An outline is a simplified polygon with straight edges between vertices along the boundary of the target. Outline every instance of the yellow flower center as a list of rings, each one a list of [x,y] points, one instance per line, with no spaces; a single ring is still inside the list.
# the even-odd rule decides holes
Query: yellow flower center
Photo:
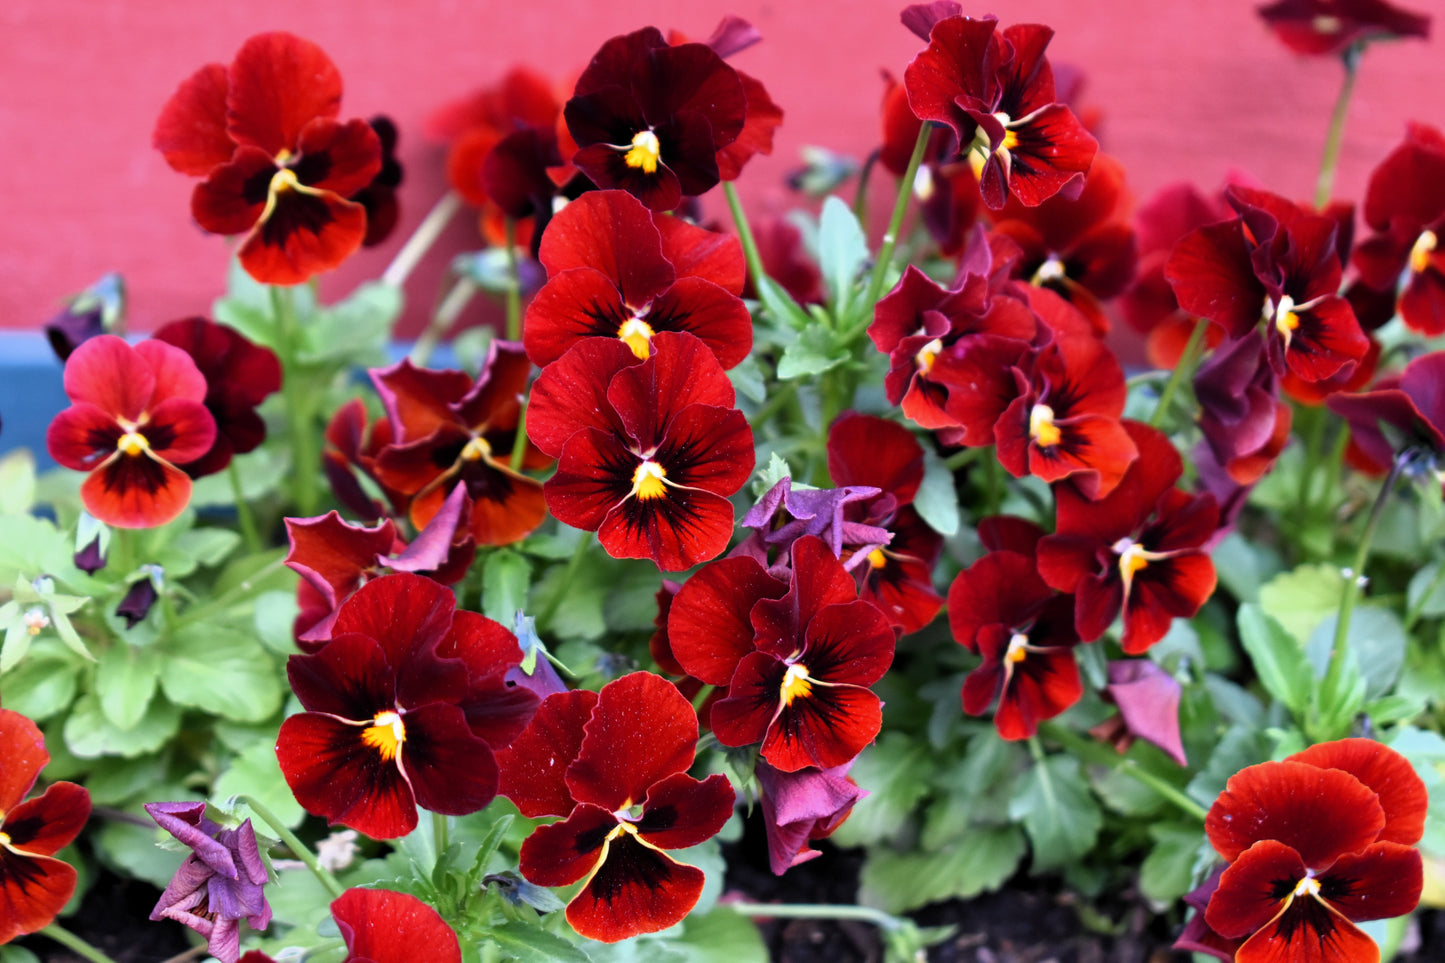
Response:
[[[394,759],[406,737],[404,724],[399,713],[387,710],[379,713],[374,717],[372,725],[363,731],[362,740],[364,744],[378,750],[383,760],[388,761]]]
[[[1004,151],[1011,151],[1017,147],[1019,140],[1017,133],[1008,127],[1012,123],[1012,119],[1007,113],[1001,112],[997,112],[993,115],[1005,129],[1004,138],[1000,146],[997,150]]]
[[[915,357],[915,361],[921,374],[926,375],[930,372],[938,353],[942,350],[943,346],[940,339],[935,338],[918,351]]]
[[[876,548],[868,553],[867,560],[870,566],[874,569],[882,569],[887,563],[887,559],[885,554],[881,548]]]
[[[273,175],[269,184],[270,193],[278,193],[299,188],[300,184],[293,170],[289,168],[283,167]]]
[[[1020,663],[1027,658],[1028,636],[1023,633],[1016,632],[1011,636],[1009,645],[1004,657],[1005,661],[1012,664]]]
[[[128,431],[117,440],[117,450],[129,456],[139,456],[149,450],[149,444],[146,438],[138,432]]]
[[[647,360],[650,355],[650,342],[655,333],[653,328],[639,317],[633,317],[623,323],[618,330],[617,337],[629,347],[635,356],[641,360]]]
[[[1319,880],[1313,877],[1307,876],[1299,881],[1294,890],[1293,896],[1313,896],[1317,897],[1321,888]]]
[[[1041,286],[1052,282],[1061,281],[1066,278],[1066,268],[1063,262],[1056,256],[1051,255],[1047,260],[1042,263],[1031,278],[1031,283],[1035,286]]]
[[[639,132],[632,140],[631,146],[623,158],[628,167],[642,170],[646,175],[655,173],[659,164],[660,152],[660,141],[651,129]]]
[[[1290,296],[1284,294],[1276,308],[1274,314],[1274,322],[1276,329],[1284,339],[1286,347],[1288,347],[1293,333],[1300,325],[1300,318],[1295,309],[1296,305]]]
[[[1030,437],[1042,447],[1052,447],[1059,444],[1061,440],[1062,432],[1054,423],[1055,413],[1049,405],[1035,404],[1030,413]]]
[[[1412,272],[1417,274],[1422,273],[1429,267],[1431,257],[1437,248],[1439,240],[1434,231],[1424,230],[1411,249],[1409,261]]]
[[[1325,14],[1321,14],[1313,18],[1311,25],[1317,33],[1328,35],[1339,33],[1343,27],[1343,23],[1339,17]]]
[[[492,447],[485,439],[479,436],[474,436],[467,443],[460,455],[461,459],[467,461],[474,461],[490,459],[492,452]]]
[[[628,821],[619,821],[619,823],[609,832],[603,843],[609,843],[614,840],[625,834],[637,835],[637,827]]]
[[[662,466],[654,461],[646,460],[639,464],[634,472],[632,494],[641,500],[646,500],[665,496],[666,488],[664,480],[667,475]]]
[[[789,665],[780,687],[780,696],[784,706],[791,705],[794,699],[801,697],[807,698],[811,694],[812,684],[806,667],[800,664]]]
[[[1135,574],[1147,567],[1150,560],[1150,554],[1141,545],[1126,537],[1121,539],[1112,546],[1113,550],[1119,555],[1118,567],[1124,584],[1126,595],[1130,588]]]
[[[0,847],[9,847],[11,844],[11,837],[7,834],[3,832],[0,832]]]

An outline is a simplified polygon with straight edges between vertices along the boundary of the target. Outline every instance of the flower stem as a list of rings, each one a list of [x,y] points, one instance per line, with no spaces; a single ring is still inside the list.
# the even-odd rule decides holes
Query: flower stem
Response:
[[[761,298],[765,286],[772,283],[764,269],[754,235],[732,181],[726,181],[721,185],[742,246],[748,272],[753,278],[755,288]]]
[[[319,472],[319,455],[313,430],[313,392],[302,383],[300,358],[301,336],[296,317],[294,302],[289,288],[272,285],[270,291],[277,340],[283,366],[283,394],[291,437],[292,459],[291,489],[293,503],[302,516],[315,515],[319,496],[317,480]]]
[[[1155,792],[1182,812],[1203,822],[1209,813],[1204,807],[1170,782],[1139,766],[1137,762],[1111,749],[1085,739],[1058,723],[1046,722],[1039,725],[1039,733],[1062,746],[1073,755],[1084,761],[1109,767],[1127,775]]]
[[[404,284],[412,271],[438,239],[455,214],[459,211],[462,205],[462,199],[456,192],[450,191],[442,196],[408,239],[382,274],[380,279],[383,283],[398,287]]]
[[[80,937],[74,934],[54,922],[39,931],[39,934],[47,937],[63,945],[78,955],[94,963],[116,963],[109,956]]]
[[[477,292],[477,285],[469,277],[459,277],[438,306],[429,325],[417,341],[410,355],[411,364],[421,367],[425,365],[435,349]]]
[[[227,471],[235,502],[238,525],[248,552],[254,553],[262,550],[262,545],[251,508],[243,494],[240,474],[234,459],[228,464]]]
[[[509,466],[513,472],[521,472],[527,447],[526,423],[528,404],[525,399],[519,408],[515,439],[509,461]]]
[[[777,414],[793,400],[797,391],[798,383],[796,380],[787,382],[777,389],[758,410],[751,420],[751,426],[755,431]]]
[[[1154,411],[1149,421],[1150,427],[1159,427],[1164,420],[1181,383],[1192,373],[1198,359],[1199,347],[1203,340],[1209,321],[1204,318],[1199,318],[1184,347],[1174,370],[1160,395]]]
[[[900,182],[898,192],[886,232],[883,236],[879,252],[863,303],[870,314],[881,294],[913,189],[914,183],[931,135],[931,125],[926,121],[921,128],[906,170]]]
[[[334,898],[339,898],[345,890],[331,872],[321,866],[314,853],[298,839],[282,821],[268,808],[251,796],[242,795],[236,800],[251,809],[291,850],[293,854],[303,862]]]
[[[440,859],[449,846],[449,823],[447,815],[435,812],[431,812],[434,841],[434,846],[437,858]]]
[[[284,565],[284,556],[271,562],[221,595],[201,605],[190,608],[176,619],[175,625],[177,629],[204,619],[214,614],[224,611],[238,601],[242,600],[255,590],[255,586],[262,583],[275,571]]]
[[[809,904],[768,904],[745,902],[730,902],[722,905],[744,916],[755,918],[776,918],[854,920],[872,923],[881,929],[890,931],[902,928],[907,925],[905,921],[882,911],[868,907],[853,905]]]
[[[521,302],[521,282],[516,251],[516,221],[508,216],[505,221],[505,239],[509,281],[505,294],[507,340],[516,341],[521,340],[522,334]]]
[[[1341,87],[1334,106],[1324,147],[1315,192],[1315,208],[1322,210],[1328,205],[1332,192],[1350,102],[1355,84],[1362,47],[1357,44],[1346,49],[1342,57],[1344,72]]]

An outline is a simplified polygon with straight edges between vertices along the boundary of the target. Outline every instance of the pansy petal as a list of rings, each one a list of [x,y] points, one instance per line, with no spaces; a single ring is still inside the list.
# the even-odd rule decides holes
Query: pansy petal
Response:
[[[923,478],[923,447],[909,430],[897,422],[875,416],[849,411],[840,416],[829,428],[827,447],[829,474],[835,485],[876,487],[895,496],[900,507],[912,503]]]
[[[399,668],[404,660],[416,652],[429,650],[447,635],[456,607],[456,596],[449,590],[431,579],[409,573],[397,573],[367,582],[341,607],[334,629],[336,634],[357,633],[378,641],[393,668]]]
[[[624,342],[614,338],[588,338],[578,342],[556,361],[547,365],[532,386],[527,419],[527,432],[531,442],[548,455],[559,458],[566,443],[576,432],[589,428],[619,435],[624,429],[607,399],[608,386],[617,371],[643,363]]]
[[[355,119],[342,124],[326,118],[310,122],[303,130],[299,142],[300,159],[292,168],[298,180],[308,187],[331,192],[341,197],[351,197],[369,186],[381,170],[383,158],[381,141],[372,126],[363,119]]]
[[[728,686],[739,662],[754,649],[754,632],[750,619],[752,604],[761,599],[779,599],[787,592],[787,585],[768,574],[755,559],[744,557],[720,559],[703,568],[685,583],[672,601],[668,619],[668,637],[673,655],[686,673],[709,685]]]
[[[580,751],[587,723],[597,702],[597,694],[586,689],[549,695],[541,704],[525,730],[506,748],[496,754],[500,774],[499,793],[512,801],[525,816],[532,818],[543,816],[566,816],[577,806],[565,781],[565,773]]]
[[[544,368],[556,360],[581,339],[591,337],[616,338],[632,315],[614,281],[599,271],[589,267],[576,267],[552,275],[527,306],[523,335],[528,356],[534,364]]]
[[[731,502],[725,497],[700,488],[667,488],[666,496],[648,499],[629,497],[609,511],[598,528],[598,541],[613,558],[649,558],[664,572],[679,572],[716,557],[726,549],[734,528],[734,514]]]
[[[732,294],[740,296],[743,292],[746,273],[746,264],[740,240],[734,235],[708,230],[680,217],[654,214],[654,224],[660,232],[663,256],[672,264],[678,278],[693,277],[712,282]]]
[[[815,684],[808,695],[796,698],[784,707],[768,730],[761,747],[762,756],[776,768],[785,772],[794,772],[808,765],[824,769],[843,765],[858,755],[877,735],[881,727],[882,701],[870,690],[849,685],[829,685]]]
[[[751,352],[753,340],[752,319],[742,300],[711,281],[694,277],[682,277],[652,301],[645,320],[657,331],[684,331],[694,335],[706,344],[724,369],[734,368]]]
[[[283,151],[296,152],[302,130],[315,118],[333,118],[339,113],[342,88],[341,75],[329,57],[316,44],[291,34],[279,31],[252,35],[239,50],[228,74],[228,133],[233,141],[261,148],[273,157]]]
[[[718,833],[732,815],[735,793],[726,775],[714,774],[699,782],[685,773],[676,773],[654,784],[649,790],[640,819],[634,824],[638,832],[650,845],[663,849],[683,849],[700,844]]]
[[[490,747],[469,728],[465,714],[457,705],[432,703],[408,712],[404,715],[405,735],[398,757],[419,807],[437,813],[460,816],[480,811],[496,796],[498,784],[498,771]]]
[[[1288,757],[1286,761],[1305,763],[1316,767],[1344,770],[1376,793],[1385,815],[1385,827],[1380,831],[1379,841],[1410,845],[1418,843],[1423,836],[1428,800],[1425,785],[1408,760],[1397,751],[1371,739],[1350,738],[1319,744]]]
[[[1193,315],[1207,318],[1217,324],[1232,337],[1241,337],[1257,324],[1266,299],[1266,290],[1255,274],[1251,263],[1242,220],[1234,220],[1201,227],[1184,237],[1175,248],[1165,267],[1165,273],[1181,308]]]
[[[693,760],[699,725],[691,705],[672,683],[649,672],[634,672],[604,686],[587,725],[580,752],[567,771],[566,781],[574,799],[581,803],[592,803],[614,812],[642,802],[651,786],[674,773],[685,772]]]
[[[567,906],[567,920],[580,935],[604,942],[614,942],[644,933],[657,932],[679,923],[696,904],[701,894],[705,874],[693,866],[678,863],[659,851],[648,847],[630,834],[624,834],[610,844],[606,858],[588,883]]]
[[[77,348],[66,362],[63,378],[65,392],[73,403],[94,405],[114,417],[134,423],[138,421],[156,393],[157,377],[144,357],[122,339],[113,335],[100,335],[86,341]],[[199,396],[204,398],[204,382]]]
[[[53,922],[73,894],[77,879],[77,872],[66,863],[49,857],[30,857],[0,846],[0,944],[6,943],[20,935],[39,931]]]
[[[152,136],[152,143],[174,170],[192,176],[204,176],[217,166],[230,160],[235,146],[226,131],[228,72],[224,64],[208,64],[181,83],[163,107]]]
[[[381,889],[352,888],[331,903],[331,911],[348,949],[351,961],[369,960],[373,963],[404,963],[416,959],[418,948],[425,947],[428,963],[461,963],[461,951],[457,936],[433,908],[409,894]]]
[[[366,232],[365,208],[329,191],[297,187],[273,192],[274,205],[242,244],[238,253],[241,264],[252,277],[263,284],[290,285],[303,283],[318,274],[337,267],[359,249]]]
[[[753,608],[751,619],[755,632],[757,648],[783,658],[790,656],[801,645],[801,637],[817,613],[826,606],[853,601],[857,596],[856,583],[820,537],[807,535],[794,542],[791,555],[793,574],[788,593],[779,600],[760,600]]]
[[[151,528],[171,522],[185,509],[192,489],[191,479],[169,463],[143,454],[135,456],[118,453],[88,477],[81,487],[81,498],[86,510],[103,522],[120,528]]]
[[[281,726],[276,747],[281,771],[298,802],[307,811],[327,819],[330,824],[343,824],[376,839],[392,839],[407,835],[418,823],[412,791],[394,760],[385,758],[380,750],[363,742],[363,727],[345,723],[327,715],[308,712],[287,718]]]
[[[1297,963],[1301,960],[1316,963],[1379,963],[1379,950],[1373,939],[1323,901],[1312,898],[1297,898],[1280,915],[1244,942],[1235,953],[1235,963]]]
[[[87,790],[71,782],[57,782],[48,787],[44,793],[16,807],[4,815],[3,828],[12,847],[38,856],[50,856],[69,845],[82,830],[91,812],[90,794]]]
[[[604,190],[589,192],[567,205],[553,217],[543,237],[538,255],[550,278],[570,269],[584,267],[593,269],[612,280],[630,303],[645,304],[674,281],[676,276],[673,268],[663,256],[660,236],[650,211],[626,191]]]
[[[1283,843],[1267,839],[1254,843],[1227,866],[1210,901],[1205,916],[1210,927],[1225,938],[1241,938],[1258,930],[1277,916],[1293,893],[1295,884],[1307,877],[1309,871],[1298,852]]]
[[[1359,852],[1343,855],[1321,878],[1321,895],[1344,916],[1353,921],[1394,918],[1412,912],[1420,901],[1423,885],[1423,865],[1420,852],[1413,847],[1391,842],[1380,842]]]
[[[653,353],[643,364],[622,369],[612,378],[607,390],[607,398],[631,438],[643,449],[655,448],[662,443],[672,421],[683,410],[694,405],[731,409],[735,400],[735,392],[721,364],[702,340],[687,332],[660,332],[652,339]]]
[[[782,660],[767,653],[755,651],[747,655],[738,663],[726,696],[714,704],[709,719],[709,725],[721,744],[728,746],[745,746],[762,741],[779,710],[781,701],[781,687],[788,667]]]
[[[155,457],[180,465],[193,462],[203,456],[211,449],[217,434],[216,421],[204,405],[194,400],[172,397],[160,402],[151,409],[151,419],[139,428],[139,433],[146,438]]]
[[[829,683],[867,687],[881,679],[892,662],[894,651],[894,633],[883,613],[869,601],[857,600],[824,607],[807,623],[803,655],[798,661],[805,663],[811,676]]]
[[[41,731],[33,721],[16,711],[0,709],[0,745],[4,751],[4,766],[0,768],[0,818],[20,804],[33,786],[40,772],[50,760]]]
[[[603,808],[588,804],[578,804],[564,821],[538,827],[523,843],[519,857],[519,869],[529,881],[541,886],[565,886],[576,882],[591,872],[605,856],[610,843],[609,835],[618,828],[619,822],[615,814]]]

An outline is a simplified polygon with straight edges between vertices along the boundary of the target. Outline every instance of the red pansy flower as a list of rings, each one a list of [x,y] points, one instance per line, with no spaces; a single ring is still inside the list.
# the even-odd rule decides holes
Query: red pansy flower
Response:
[[[625,191],[598,191],[585,194],[556,214],[543,237],[538,256],[550,278],[527,307],[524,341],[528,355],[537,366],[550,365],[582,338],[601,337],[620,339],[642,360],[651,355],[653,336],[662,331],[688,331],[708,345],[725,369],[741,363],[752,348],[752,320],[740,297],[746,269],[741,246],[737,238],[713,233],[671,216],[654,214]]]
[[[676,208],[684,196],[697,196],[719,183],[718,153],[738,139],[746,119],[748,98],[737,72],[707,45],[694,42],[671,47],[656,28],[649,27],[607,40],[578,79],[573,97],[563,107],[567,126],[579,149],[572,161],[599,187],[625,189],[652,210],[664,211]]]
[[[1123,424],[1140,453],[1109,496],[1092,502],[1067,484],[1054,485],[1058,517],[1055,534],[1040,539],[1038,546],[1038,571],[1048,585],[1075,595],[1075,624],[1082,641],[1098,639],[1121,612],[1124,620],[1122,647],[1127,654],[1141,654],[1163,637],[1174,617],[1193,617],[1212,593],[1216,583],[1215,567],[1203,547],[1215,533],[1219,510],[1212,496],[1191,496],[1174,487],[1183,470],[1182,458],[1164,433],[1140,423],[1127,421]]]
[[[239,250],[240,263],[257,281],[270,284],[296,284],[337,266],[359,248],[368,232],[365,207],[347,199],[370,185],[382,167],[382,143],[366,120],[338,121],[343,82],[335,65],[317,45],[287,33],[273,31],[248,38],[229,67],[210,63],[182,83],[162,110],[152,141],[175,171],[205,178],[192,193],[192,213],[203,229],[218,234],[248,233]]]
[[[807,253],[801,230],[782,217],[763,217],[753,224],[754,238],[764,270],[768,278],[785,290],[801,305],[826,303],[821,269]],[[756,300],[760,297],[753,277],[747,276],[742,296]]]
[[[1057,102],[1052,69],[1043,55],[1054,32],[1041,24],[1017,24],[998,33],[996,17],[974,18],[954,15],[933,23],[927,45],[905,69],[904,82],[911,108],[919,118],[947,125],[978,172],[983,201],[993,210],[1002,207],[1010,194],[1031,207],[1058,193],[1078,197],[1098,144],[1067,106]]]
[[[557,473],[545,483],[546,506],[561,522],[598,533],[599,541],[612,557],[650,558],[664,571],[680,571],[723,552],[732,534],[734,516],[729,498],[750,476],[755,457],[751,430],[741,412],[732,407],[735,392],[707,345],[690,334],[662,332],[654,336],[655,353],[641,362],[626,344],[616,339],[587,338],[545,369],[534,387],[527,428],[532,440],[546,452],[560,452]]]
[[[368,521],[380,520],[390,514],[401,517],[406,515],[409,496],[385,487],[375,474],[375,457],[394,440],[391,424],[385,416],[371,422],[365,403],[358,397],[339,407],[324,432],[325,448],[322,457],[323,467],[338,501],[355,516]],[[358,470],[382,490],[388,504],[384,505],[369,494],[357,477]]]
[[[91,812],[89,791],[70,782],[54,782],[41,796],[24,801],[50,757],[38,726],[16,711],[0,709],[0,945],[21,935],[35,932],[49,925],[69,901],[76,884],[76,870],[53,856],[77,837]]]
[[[1306,958],[1321,963],[1352,963],[1379,959],[1378,948],[1355,922],[1404,915],[1417,905],[1424,879],[1420,854],[1413,848],[1422,835],[1428,800],[1424,785],[1405,758],[1389,748],[1362,738],[1320,744],[1285,760],[1250,767],[1234,775],[1209,811],[1205,829],[1214,848],[1229,862],[1204,914],[1209,927],[1223,939],[1245,939],[1234,956],[1239,963],[1275,963]]]
[[[186,464],[183,469],[192,479],[222,471],[234,455],[253,451],[265,439],[265,424],[254,410],[267,396],[281,389],[282,375],[280,362],[270,349],[254,344],[233,329],[201,317],[195,317],[166,324],[153,333],[154,338],[183,350],[190,356],[206,380],[207,388],[204,404],[215,420],[217,431],[215,442],[204,456]]]
[[[1387,467],[1399,453],[1416,448],[1437,459],[1445,454],[1445,397],[1440,389],[1445,383],[1445,352],[1436,351],[1412,360],[1399,376],[1382,380],[1374,390],[1357,394],[1339,394],[1328,400],[1329,408],[1348,419],[1353,443],[1370,463]]]
[[[427,963],[461,963],[461,948],[456,934],[432,907],[409,894],[387,890],[354,888],[348,890],[330,904],[331,913],[349,953],[342,963],[412,963],[423,950]]]
[[[670,682],[649,673],[636,672],[608,684],[598,693],[579,691],[550,696],[511,748],[501,753],[502,791],[527,817],[566,816],[563,821],[540,827],[522,844],[519,869],[530,882],[545,886],[566,886],[585,879],[585,884],[567,906],[566,916],[578,934],[609,943],[670,927],[683,919],[700,897],[705,875],[693,866],[676,862],[666,851],[696,846],[717,833],[733,812],[734,793],[725,776],[715,774],[700,782],[687,774],[695,755],[699,726],[691,705]]]
[[[506,686],[502,676],[523,657],[515,638],[504,627],[475,613],[455,611],[455,596],[436,582],[412,574],[393,574],[366,583],[340,608],[330,641],[317,654],[292,656],[287,664],[291,686],[306,711],[284,720],[276,746],[282,772],[300,804],[310,812],[377,838],[398,838],[416,827],[418,807],[452,816],[481,810],[496,794],[497,773],[492,751],[508,744],[527,723],[539,700],[528,689]]]
[[[177,467],[208,454],[216,438],[216,423],[204,404],[208,383],[185,351],[153,339],[132,347],[119,337],[104,335],[85,342],[70,356],[64,371],[64,388],[73,405],[57,415],[47,431],[47,450],[64,467],[90,473],[80,491],[86,510],[103,522],[121,528],[155,527],[173,520],[185,507],[191,494],[191,479]]]
[[[1369,40],[1411,37],[1428,38],[1430,18],[1382,0],[1278,0],[1258,9],[1259,13],[1280,40],[1294,52],[1305,55],[1338,55],[1355,45]]]

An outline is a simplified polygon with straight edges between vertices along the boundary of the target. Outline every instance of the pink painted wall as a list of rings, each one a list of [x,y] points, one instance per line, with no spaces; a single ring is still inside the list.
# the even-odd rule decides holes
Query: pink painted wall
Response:
[[[606,37],[652,23],[703,38],[723,12],[748,17],[764,31],[765,43],[738,56],[737,65],[763,80],[788,114],[773,157],[754,162],[739,185],[754,210],[780,209],[789,200],[780,180],[805,144],[820,144],[862,156],[876,143],[880,68],[900,74],[921,43],[897,23],[898,4],[878,0],[693,2],[622,0],[596,4],[565,0],[244,0],[5,0],[0,5],[0,266],[0,327],[31,327],[44,321],[62,298],[109,270],[120,270],[130,283],[133,325],[143,328],[206,309],[223,284],[226,242],[202,233],[188,218],[189,178],[171,172],[148,144],[156,112],[179,81],[205,62],[227,62],[245,37],[264,29],[284,28],[316,40],[335,58],[346,80],[345,117],[385,112],[400,124],[406,177],[402,230],[385,247],[361,254],[323,285],[333,295],[382,270],[404,235],[442,192],[441,151],[421,141],[418,123],[434,106],[495,78],[517,61],[559,74],[579,68]],[[1178,177],[1212,188],[1231,167],[1242,168],[1276,191],[1308,197],[1340,71],[1337,62],[1297,59],[1272,40],[1246,0],[998,0],[969,12],[998,14],[1003,22],[1040,21],[1057,29],[1050,56],[1088,71],[1087,101],[1104,111],[1103,142],[1128,168],[1132,185],[1143,195]],[[1366,57],[1351,115],[1338,190],[1358,198],[1370,169],[1400,138],[1407,118],[1445,126],[1445,57],[1438,42],[1378,46]],[[443,257],[408,287],[419,309],[431,303]],[[457,222],[447,240],[453,251],[477,246],[472,224]],[[1412,0],[1411,6],[1435,14],[1437,33],[1445,32],[1443,0]]]

